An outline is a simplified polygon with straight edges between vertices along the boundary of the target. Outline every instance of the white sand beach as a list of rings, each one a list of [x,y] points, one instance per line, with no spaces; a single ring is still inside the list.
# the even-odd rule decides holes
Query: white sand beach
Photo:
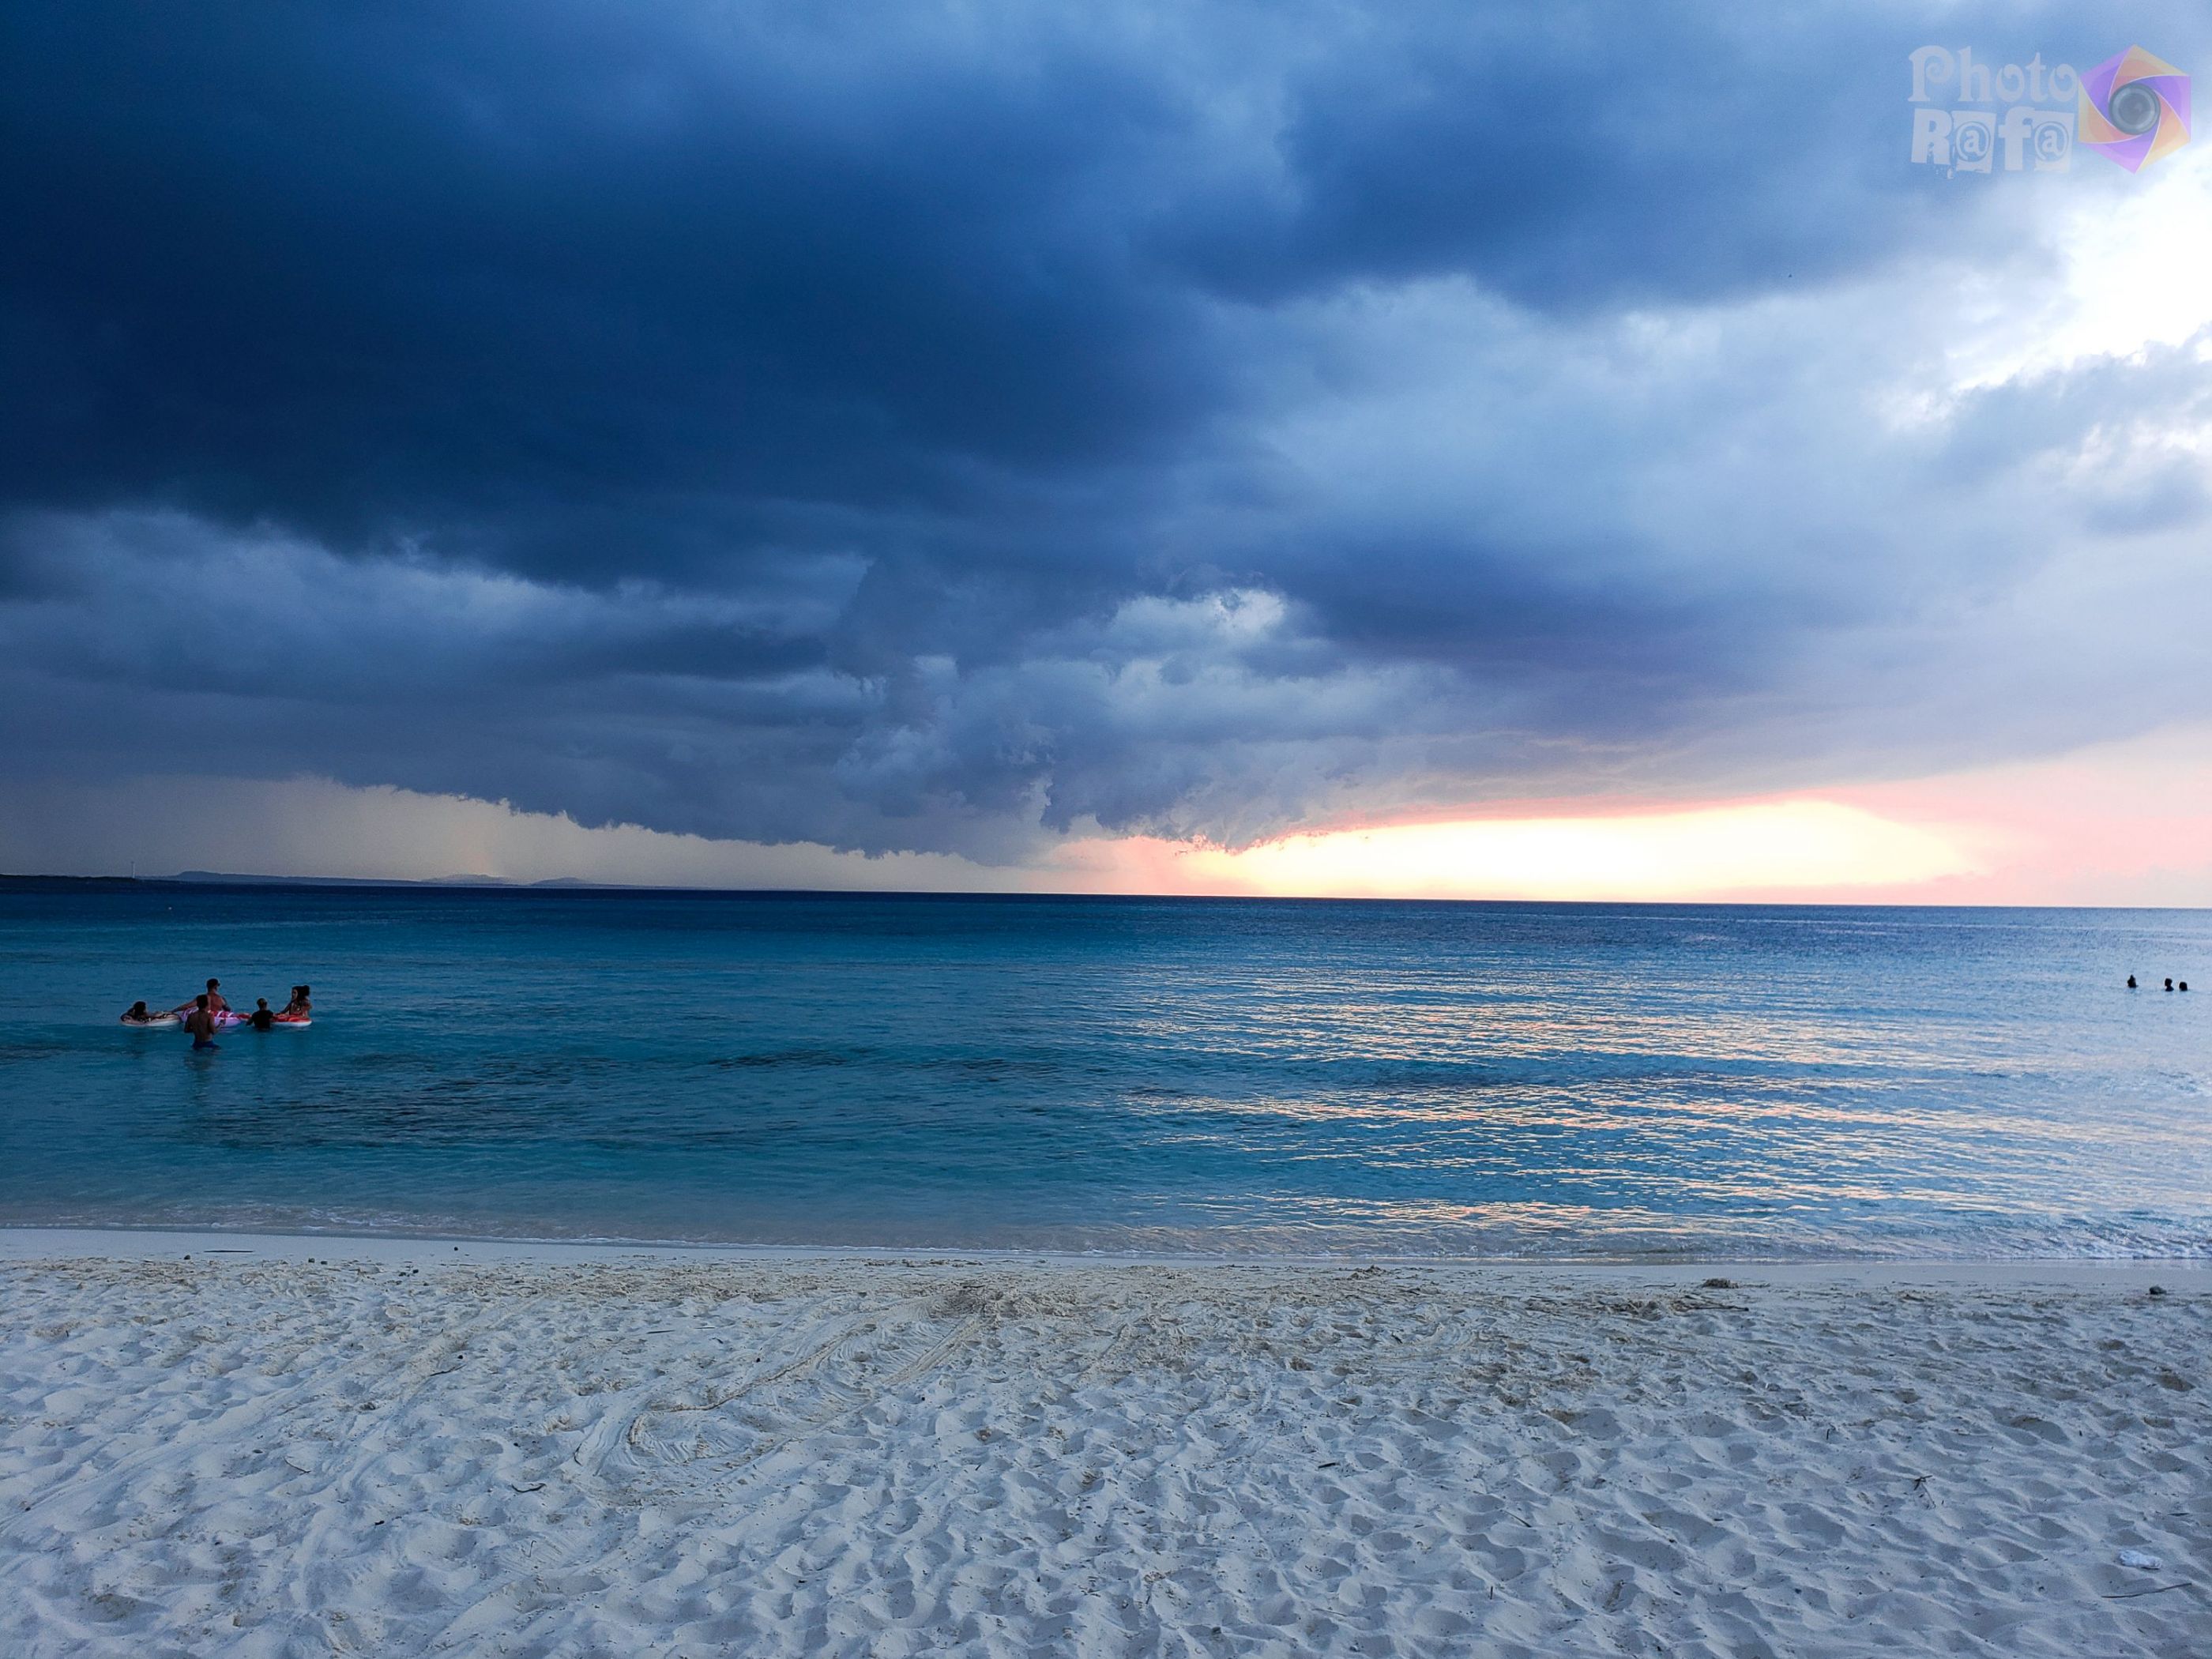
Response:
[[[2212,1275],[2175,1267],[1805,1268],[1170,1265],[927,1256],[621,1252],[402,1242],[20,1232],[0,1235],[0,1646],[6,1654],[1217,1655],[2204,1655],[2212,1647]]]

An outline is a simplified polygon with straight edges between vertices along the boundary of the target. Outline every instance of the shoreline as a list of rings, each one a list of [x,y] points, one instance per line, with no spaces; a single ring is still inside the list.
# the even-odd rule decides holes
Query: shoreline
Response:
[[[164,1227],[64,1227],[0,1224],[0,1264],[87,1258],[143,1261],[231,1257],[290,1261],[336,1260],[389,1265],[484,1263],[599,1266],[847,1264],[878,1267],[1020,1267],[1066,1269],[1141,1267],[1194,1270],[1328,1271],[1373,1267],[1395,1272],[1632,1279],[1645,1274],[1663,1284],[1699,1279],[1723,1268],[1792,1285],[1976,1284],[2087,1287],[2168,1279],[2212,1292],[2212,1257],[1830,1258],[1783,1259],[1721,1255],[1689,1258],[1395,1255],[1380,1254],[1265,1255],[825,1244],[774,1244],[540,1239],[448,1234],[322,1233]]]

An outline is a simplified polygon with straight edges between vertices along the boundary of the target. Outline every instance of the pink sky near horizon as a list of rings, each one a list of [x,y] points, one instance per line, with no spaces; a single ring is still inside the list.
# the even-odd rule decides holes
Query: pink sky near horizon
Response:
[[[1343,829],[1231,854],[1145,837],[1073,844],[1056,866],[1103,890],[1389,893],[1407,896],[1685,897],[1776,901],[2013,904],[2212,905],[2212,738],[2185,730],[2047,759],[1901,781],[1688,804],[1495,803],[1467,816]],[[1580,840],[1594,856],[1579,875],[1516,868],[1510,860],[1532,844]],[[1725,880],[1690,855],[1702,841],[1742,857],[1747,879]],[[1466,850],[1463,876],[1425,881],[1405,867],[1447,858],[1455,838]],[[1310,878],[1334,870],[1343,879],[1317,886]],[[1284,847],[1301,854],[1285,868]]]
[[[1968,823],[1989,826],[2010,838],[1985,872],[1929,883],[1926,902],[2212,905],[2212,737],[2201,731],[2170,734],[2050,761],[2021,763],[1981,771],[1838,792],[1838,796],[1903,823]]]

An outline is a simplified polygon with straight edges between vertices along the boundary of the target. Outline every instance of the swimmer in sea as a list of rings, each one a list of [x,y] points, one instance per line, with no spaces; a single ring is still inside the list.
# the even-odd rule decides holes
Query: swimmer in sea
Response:
[[[284,1018],[297,1018],[311,1017],[310,986],[303,984],[293,988],[290,1000],[283,1012]]]
[[[2128,977],[2126,983],[2127,988],[2133,989],[2138,988],[2136,976],[2131,974]]]
[[[155,1022],[155,1016],[150,1012],[143,1000],[133,1003],[130,1010],[121,1017],[123,1023],[137,1024],[149,1024]]]
[[[214,1049],[219,1047],[213,1040],[214,1021],[208,994],[203,994],[195,998],[193,1011],[185,1022],[185,1027],[193,1036],[192,1049],[196,1051]]]
[[[247,1018],[247,1022],[254,1030],[265,1032],[270,1030],[275,1018],[266,999],[258,999],[256,1010]]]

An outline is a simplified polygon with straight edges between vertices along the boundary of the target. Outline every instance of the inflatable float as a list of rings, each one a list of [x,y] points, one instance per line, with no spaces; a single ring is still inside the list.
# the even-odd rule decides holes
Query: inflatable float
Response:
[[[178,1029],[184,1024],[185,1015],[177,1010],[152,1012],[145,1019],[132,1019],[127,1013],[120,1017],[120,1023],[136,1030]],[[215,1012],[211,1017],[214,1030],[227,1030],[242,1027],[251,1028],[252,1014],[233,1009]],[[270,1029],[295,1030],[306,1028],[313,1024],[310,1015],[289,1015],[272,1012]]]

